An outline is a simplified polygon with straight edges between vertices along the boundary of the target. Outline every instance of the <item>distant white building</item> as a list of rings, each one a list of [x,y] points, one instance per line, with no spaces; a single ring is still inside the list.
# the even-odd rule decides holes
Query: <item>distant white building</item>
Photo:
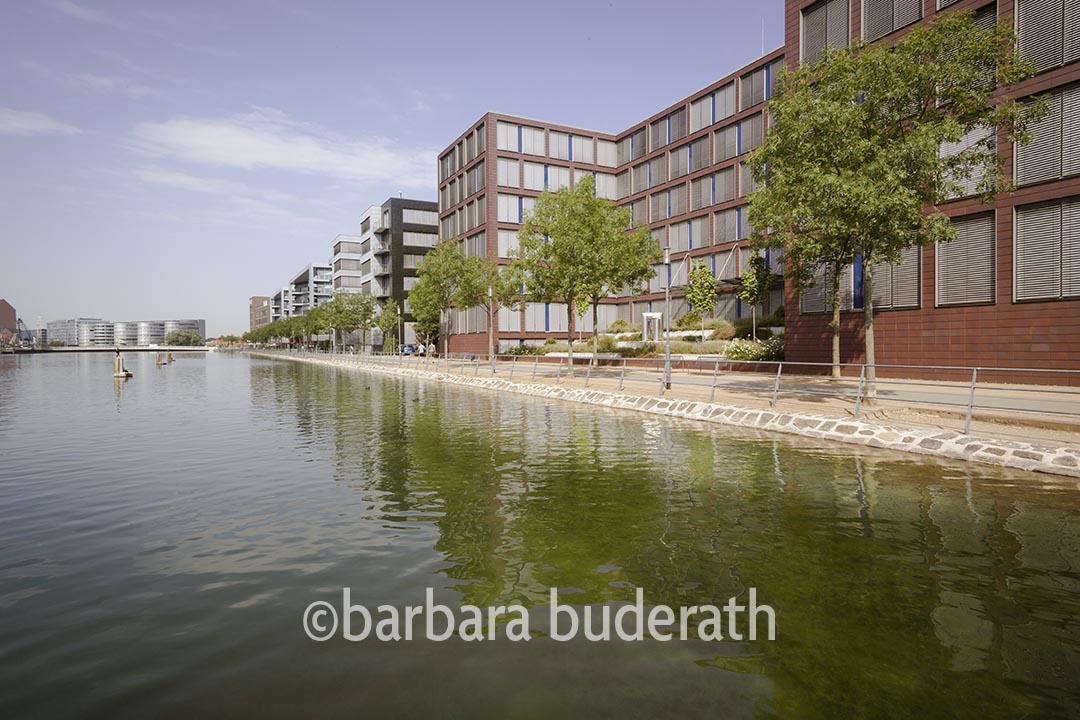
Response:
[[[198,333],[200,337],[206,338],[206,320],[198,319],[132,321],[113,322],[98,318],[76,318],[65,320],[52,321],[47,323],[49,342],[58,342],[65,346],[91,347],[136,346],[161,345],[169,333],[180,330],[190,330]]]

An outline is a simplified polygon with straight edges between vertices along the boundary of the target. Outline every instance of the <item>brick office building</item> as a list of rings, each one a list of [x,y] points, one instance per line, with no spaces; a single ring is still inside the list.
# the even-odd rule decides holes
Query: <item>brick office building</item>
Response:
[[[691,259],[706,262],[722,285],[717,314],[731,318],[749,315],[732,292],[749,259],[745,195],[754,187],[743,162],[747,153],[762,142],[767,121],[764,109],[784,54],[779,49],[619,133],[610,134],[494,113],[487,113],[439,155],[440,237],[462,237],[466,255],[480,254],[508,261],[523,219],[543,190],[571,186],[587,172],[594,176],[598,195],[630,207],[633,224],[647,224],[660,246],[671,246],[672,317],[677,317],[687,310],[682,290]],[[527,303],[521,311],[499,310],[495,319],[499,348],[566,335],[566,307],[560,303]],[[662,309],[668,270],[659,264],[646,294],[610,299],[601,306],[598,319],[601,330],[618,318],[640,324],[642,313]],[[455,313],[451,350],[487,351],[487,316],[480,308]],[[575,323],[575,331],[592,332],[591,312]],[[779,291],[763,310],[781,302]],[[774,269],[780,271],[779,257],[771,259]]]
[[[817,57],[826,45],[838,46],[860,37],[869,42],[895,42],[913,25],[928,20],[941,10],[975,10],[977,22],[1014,22],[1021,52],[1038,66],[1038,74],[1006,93],[1016,98],[1048,93],[1053,111],[1034,129],[1033,143],[1019,149],[1002,141],[998,147],[1014,174],[1016,193],[1000,195],[991,206],[968,197],[940,206],[957,227],[956,242],[911,250],[899,268],[882,267],[875,272],[875,330],[876,360],[882,364],[902,364],[1075,369],[1080,366],[1080,84],[1080,6],[1058,0],[923,2],[908,0],[830,0],[814,2],[786,0],[786,45],[789,63]],[[831,312],[821,291],[799,295],[788,288],[785,305],[788,360],[829,362]],[[863,362],[863,319],[859,264],[844,275],[842,361]]]
[[[646,223],[659,242],[672,247],[673,318],[687,310],[678,287],[685,282],[685,257],[701,258],[710,265],[721,289],[716,314],[733,319],[749,314],[732,293],[748,259],[745,197],[753,185],[741,157],[762,142],[767,129],[767,102],[780,63],[816,59],[827,45],[839,46],[861,37],[870,42],[891,42],[940,11],[935,0],[822,0],[786,0],[785,45],[615,136],[489,112],[439,155],[440,237],[462,237],[466,252],[508,258],[522,219],[542,189],[571,185],[584,171],[595,174],[599,194],[631,207],[634,223]],[[941,3],[943,10],[976,10],[979,22],[1016,22],[1021,51],[1039,65],[1038,75],[1008,92],[1016,98],[1049,92],[1054,110],[1034,131],[1034,142],[1018,151],[1001,142],[1001,151],[1016,170],[1017,191],[986,206],[968,197],[942,207],[957,225],[958,240],[945,246],[910,250],[901,266],[877,268],[875,288],[877,359],[878,363],[1076,368],[1080,345],[1080,77],[1080,12],[1064,0],[962,1]],[[829,307],[821,290],[800,294],[785,290],[788,359],[824,363],[830,358]],[[499,347],[565,334],[565,309],[557,304],[530,303],[521,313],[500,310],[495,321]],[[844,274],[842,361],[862,361],[862,270],[857,264]],[[646,295],[610,300],[600,315],[602,329],[617,317],[638,323],[643,311],[660,309],[667,272],[661,265]],[[486,351],[487,317],[478,309],[457,313],[452,350]],[[781,299],[776,296],[762,309],[768,313]],[[591,332],[591,315],[577,329]],[[778,256],[769,263],[782,273]]]

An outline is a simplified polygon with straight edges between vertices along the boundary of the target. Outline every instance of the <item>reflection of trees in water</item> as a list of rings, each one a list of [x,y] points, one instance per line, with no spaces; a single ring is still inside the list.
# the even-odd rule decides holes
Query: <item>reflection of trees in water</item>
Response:
[[[1080,596],[1080,503],[1070,495],[1034,487],[1029,475],[1012,476],[996,470],[912,460],[837,446],[822,452],[796,442],[741,438],[726,431],[640,416],[383,378],[273,372],[274,398],[280,410],[296,410],[299,431],[319,434],[319,419],[332,420],[337,476],[373,494],[386,521],[433,523],[439,532],[435,546],[467,604],[546,603],[548,586],[579,590],[564,599],[575,604],[631,599],[634,586],[645,588],[647,602],[673,606],[721,603],[751,587],[778,612],[779,641],[743,647],[761,657],[748,671],[766,673],[774,683],[772,711],[798,717],[878,716],[883,707],[935,716],[963,715],[989,705],[1007,714],[1047,714],[1071,697],[1079,671],[1076,597]],[[732,661],[719,657],[709,663],[737,670]],[[329,402],[335,410],[331,419],[318,407]]]

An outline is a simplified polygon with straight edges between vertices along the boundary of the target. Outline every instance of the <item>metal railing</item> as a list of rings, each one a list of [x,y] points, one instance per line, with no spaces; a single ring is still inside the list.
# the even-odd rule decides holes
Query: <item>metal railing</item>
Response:
[[[716,402],[717,394],[750,396],[765,400],[774,410],[783,400],[837,402],[858,420],[872,404],[874,408],[923,406],[963,413],[964,433],[969,433],[975,411],[1039,415],[1068,421],[1080,418],[1080,370],[916,365],[874,365],[841,363],[842,377],[831,377],[832,363],[734,360],[722,357],[672,360],[671,389],[664,387],[664,358],[624,358],[605,356],[594,361],[591,354],[574,354],[572,369],[567,355],[489,355],[478,353],[457,353],[430,355],[376,353],[351,355],[339,353],[336,357],[355,363],[371,362],[395,364],[402,367],[468,377],[499,377],[512,381],[562,384],[573,374],[584,386],[665,396],[684,389],[694,398]]]

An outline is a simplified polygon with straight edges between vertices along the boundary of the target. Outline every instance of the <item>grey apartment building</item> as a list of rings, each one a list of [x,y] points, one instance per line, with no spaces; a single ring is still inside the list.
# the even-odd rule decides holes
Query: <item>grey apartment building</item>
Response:
[[[340,235],[335,238],[332,248],[332,291],[366,292],[374,296],[380,304],[393,303],[399,310],[401,317],[401,336],[405,342],[414,342],[413,320],[408,304],[408,295],[416,278],[417,270],[426,252],[436,244],[438,237],[438,205],[434,202],[402,198],[390,198],[380,205],[370,206],[361,217],[359,235]]]

